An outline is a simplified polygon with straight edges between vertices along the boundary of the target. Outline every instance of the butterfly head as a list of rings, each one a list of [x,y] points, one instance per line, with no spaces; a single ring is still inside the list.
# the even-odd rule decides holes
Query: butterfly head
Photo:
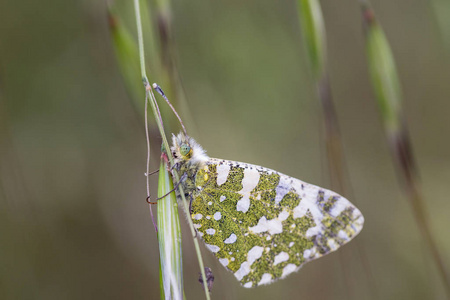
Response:
[[[206,154],[205,150],[192,138],[188,136],[181,132],[177,136],[173,135],[172,140],[172,145],[171,149],[173,157],[174,157],[175,163],[181,164],[185,164],[187,163],[197,165],[205,162],[210,158]]]

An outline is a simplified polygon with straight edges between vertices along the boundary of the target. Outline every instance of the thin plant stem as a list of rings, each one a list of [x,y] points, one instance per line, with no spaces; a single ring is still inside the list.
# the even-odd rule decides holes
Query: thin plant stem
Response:
[[[148,125],[148,98],[146,95],[145,100],[145,109],[144,113],[145,123],[145,130],[147,147],[147,151],[146,172],[146,182],[147,196],[149,200],[150,198],[150,192],[149,175],[150,163],[151,151],[149,134]],[[158,233],[158,229],[154,219],[154,217],[152,209],[152,205],[153,204],[149,203],[149,208],[152,221],[153,224],[156,232]]]
[[[162,126],[162,118],[158,115],[156,105],[156,100],[146,74],[145,69],[145,63],[142,28],[140,13],[140,9],[139,0],[134,0],[138,35],[139,51],[141,70],[141,74],[147,98],[148,97],[157,125],[171,166],[174,166],[174,161],[166,135]],[[192,220],[190,218],[186,218],[189,224],[197,256],[203,283],[206,299],[209,300],[210,296],[207,285],[207,281],[200,249],[196,233]],[[182,185],[179,185],[178,189],[180,194],[185,211],[189,213],[189,207],[185,197]],[[174,169],[172,173],[176,182],[179,182],[180,178],[177,172]]]
[[[140,61],[140,68],[142,80],[145,82],[144,77],[145,79],[147,78],[145,66],[145,61],[144,48],[143,37],[142,24],[141,17],[139,0],[134,0],[135,12],[137,28],[138,38],[139,53]]]

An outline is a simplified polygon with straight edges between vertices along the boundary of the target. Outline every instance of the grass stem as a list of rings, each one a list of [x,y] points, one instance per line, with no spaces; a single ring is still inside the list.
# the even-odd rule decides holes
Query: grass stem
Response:
[[[135,8],[137,29],[138,35],[139,53],[141,69],[141,75],[145,89],[146,97],[148,100],[152,109],[163,143],[163,145],[166,150],[168,160],[171,166],[173,166],[174,162],[168,141],[164,131],[162,119],[157,112],[156,101],[151,85],[150,85],[146,74],[145,67],[144,44],[143,39],[141,18],[139,0],[134,0],[134,4]],[[187,218],[193,239],[194,245],[198,259],[200,269],[203,281],[205,296],[207,300],[211,299],[208,290],[206,276],[202,257],[198,241],[192,220],[189,217]],[[182,185],[178,186],[180,196],[181,196],[185,212],[189,213],[189,208],[188,203],[185,198],[185,194]],[[179,182],[180,178],[177,172],[174,170],[172,174],[175,181]]]

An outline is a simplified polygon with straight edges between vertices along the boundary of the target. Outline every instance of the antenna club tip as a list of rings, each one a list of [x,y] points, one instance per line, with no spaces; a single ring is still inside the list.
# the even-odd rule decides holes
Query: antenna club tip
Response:
[[[152,86],[155,90],[158,86],[156,83],[153,83]]]

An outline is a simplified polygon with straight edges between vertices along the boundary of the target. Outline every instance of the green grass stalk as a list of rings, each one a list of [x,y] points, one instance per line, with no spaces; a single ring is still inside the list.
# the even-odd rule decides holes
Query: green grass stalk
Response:
[[[392,158],[396,167],[398,176],[401,182],[410,204],[417,224],[425,242],[430,251],[439,273],[447,293],[447,296],[450,300],[450,279],[442,257],[432,234],[419,182],[418,169],[417,169],[408,131],[407,124],[404,118],[401,103],[402,98],[401,89],[394,58],[388,42],[383,30],[376,20],[374,13],[366,1],[362,5],[362,14],[365,31],[367,55],[369,68],[371,79],[384,127]]]
[[[327,67],[326,40],[326,35],[324,22],[320,5],[318,0],[297,0],[298,12],[301,28],[303,40],[306,50],[308,60],[317,89],[317,94],[321,104],[325,126],[325,134],[327,158],[332,186],[335,190],[341,193],[345,193],[345,163],[337,116],[332,96]]]
[[[299,20],[300,22],[303,40],[307,51],[308,59],[315,81],[320,81],[325,74],[326,64],[326,36],[324,22],[319,0],[298,0],[297,3]]]

